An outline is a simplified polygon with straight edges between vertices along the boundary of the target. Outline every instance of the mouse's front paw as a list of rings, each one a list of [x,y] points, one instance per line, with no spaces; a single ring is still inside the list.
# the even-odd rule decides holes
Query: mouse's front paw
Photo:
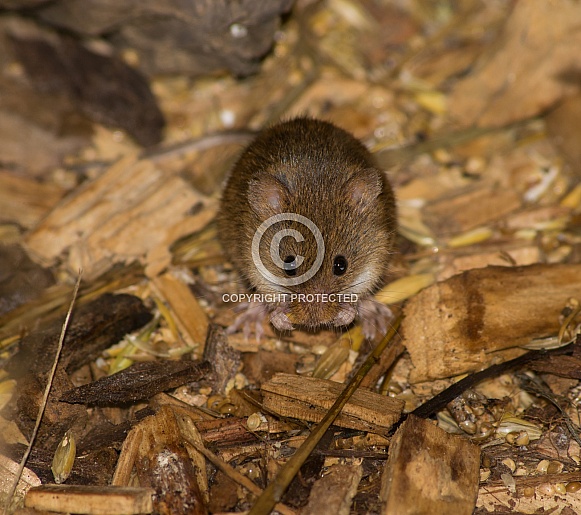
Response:
[[[235,320],[226,330],[227,334],[232,334],[238,332],[241,328],[246,341],[250,338],[251,334],[254,333],[257,342],[259,342],[264,334],[264,330],[263,323],[268,313],[266,305],[254,302],[250,302],[241,304],[234,309],[241,312],[236,318]]]
[[[393,318],[393,314],[390,308],[385,305],[371,298],[367,299],[359,300],[358,305],[358,317],[361,323],[363,333],[366,338],[370,340],[373,340],[377,334],[384,335],[386,332],[390,322]]]

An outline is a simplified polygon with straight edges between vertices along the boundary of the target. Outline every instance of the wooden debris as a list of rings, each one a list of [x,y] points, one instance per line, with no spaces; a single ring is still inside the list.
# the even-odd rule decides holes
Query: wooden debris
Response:
[[[65,193],[64,189],[52,184],[44,184],[35,180],[0,171],[0,222],[12,222],[27,228],[32,227],[56,205]]]
[[[482,187],[463,192],[455,192],[452,198],[445,196],[427,205],[424,210],[425,222],[438,236],[448,236],[476,228],[496,220],[517,209],[521,204],[519,197],[515,191],[499,187],[494,188]]]
[[[203,354],[203,359],[212,364],[214,373],[210,382],[211,384],[213,393],[222,395],[226,393],[227,388],[231,389],[234,384],[235,376],[239,373],[241,364],[241,358],[240,353],[232,348],[229,344],[225,330],[217,326],[212,325],[208,334]]]
[[[56,208],[27,235],[25,244],[30,253],[44,262],[51,263],[68,251],[67,264],[71,271],[83,268],[85,280],[93,279],[110,269],[117,261],[128,264],[136,260],[144,261],[147,253],[165,239],[167,229],[181,222],[195,206],[205,203],[205,198],[194,190],[178,175],[169,175],[148,161],[137,161],[133,155],[121,160],[93,181],[89,181],[79,188]]]
[[[437,280],[442,281],[462,272],[478,268],[483,268],[491,265],[502,266],[522,266],[531,265],[539,262],[541,258],[541,252],[538,246],[526,243],[520,244],[508,243],[510,244],[500,244],[481,246],[476,248],[468,249],[464,252],[456,252],[441,256],[441,263],[442,267],[439,271]]]
[[[55,282],[52,273],[32,261],[19,245],[0,246],[0,316],[40,296],[43,291]],[[0,192],[2,187],[0,184]]]
[[[265,408],[280,415],[315,422],[321,421],[326,412],[333,404],[345,386],[332,381],[279,373],[274,376],[270,381],[262,384],[261,389]],[[366,389],[358,389],[353,395],[335,421],[338,426],[367,431],[383,435],[388,434],[389,430],[400,417],[404,404],[401,400],[380,395]]]
[[[255,434],[250,432],[245,419],[234,417],[229,417],[225,419],[216,419],[197,422],[196,425],[203,437],[204,442],[208,445],[219,447],[227,447],[242,446],[251,443],[256,443],[258,440]]]
[[[449,377],[482,368],[499,359],[509,359],[524,352],[517,347],[531,343],[531,339],[557,334],[559,329],[559,315],[570,297],[578,295],[581,288],[581,265],[547,265],[538,264],[524,267],[491,267],[468,271],[425,289],[409,302],[405,309],[406,316],[402,325],[404,344],[411,356],[414,368],[411,373],[410,380],[416,382]]]
[[[196,349],[198,355],[202,355],[203,351],[203,347],[206,340],[208,329],[208,317],[191,291],[188,285],[178,279],[170,273],[166,273],[153,279],[151,285],[155,293],[168,304],[175,323],[179,329],[182,336],[187,339],[188,346]]]
[[[75,310],[65,342],[61,359],[68,371],[72,372],[96,359],[103,350],[120,341],[123,336],[141,327],[151,320],[152,316],[140,298],[125,294],[106,294]],[[5,369],[16,378],[28,374],[41,375],[50,368],[51,360],[57,345],[62,325],[62,317],[57,317],[44,328],[33,332],[20,341],[19,352],[7,363]]]
[[[317,515],[325,513],[331,513],[339,515],[349,515],[351,508],[351,504],[362,476],[362,467],[360,462],[355,464],[337,465],[331,466],[327,472],[320,480],[316,482],[312,489],[307,506],[301,511],[301,515]]]
[[[581,150],[578,145],[579,125],[575,122],[581,118],[581,95],[578,91],[576,94],[565,99],[554,109],[547,115],[546,120],[547,131],[552,141],[560,150],[574,172],[579,178],[581,167]]]
[[[0,454],[0,498],[4,506],[8,505],[7,497],[12,487],[19,469],[19,464],[5,456]],[[12,501],[11,506],[15,506],[21,503],[30,488],[40,486],[42,482],[35,473],[28,468],[24,468],[21,473]]]
[[[203,379],[211,373],[211,367],[208,362],[180,361],[172,361],[166,360],[135,363],[129,367],[115,374],[100,379],[92,383],[64,392],[60,400],[65,402],[101,406],[112,406],[146,400],[161,392],[176,388],[184,384]]]
[[[193,441],[188,438],[188,443],[193,446],[196,450],[209,460],[220,472],[233,482],[234,481],[247,489],[255,495],[259,495],[263,491],[247,477],[242,474],[208,450],[202,445],[201,441]],[[283,515],[293,515],[295,512],[291,510],[283,504],[278,503],[275,509]]]
[[[383,473],[381,497],[385,504],[382,513],[386,515],[404,514],[423,515],[448,515],[452,513],[459,515],[472,515],[475,506],[478,489],[478,479],[480,460],[480,448],[462,437],[446,433],[432,422],[411,415],[396,432],[390,443],[388,459]]]
[[[581,43],[581,35],[578,30],[581,15],[575,3],[564,0],[560,0],[556,5],[540,2],[527,2],[516,4],[503,29],[501,37],[490,42],[488,47],[482,54],[474,72],[458,83],[452,93],[449,103],[452,118],[466,126],[477,124],[481,126],[503,126],[538,114],[568,95],[577,91],[577,85],[565,79],[577,63],[577,49]],[[507,83],[506,70],[510,70],[514,79]]]
[[[156,512],[161,514],[180,513],[202,514],[207,512],[203,492],[208,490],[205,468],[199,468],[195,466],[197,458],[189,454],[191,447],[187,449],[180,431],[180,426],[176,417],[187,416],[185,412],[178,413],[175,408],[164,406],[156,415],[147,418],[133,428],[124,443],[112,483],[116,486],[125,486],[133,483],[135,477],[141,486],[152,488],[155,492],[154,508]]]
[[[150,488],[90,486],[72,485],[42,485],[29,490],[25,499],[25,507],[60,513],[70,513],[95,515],[132,514],[152,513],[153,509],[152,497],[155,492]]]

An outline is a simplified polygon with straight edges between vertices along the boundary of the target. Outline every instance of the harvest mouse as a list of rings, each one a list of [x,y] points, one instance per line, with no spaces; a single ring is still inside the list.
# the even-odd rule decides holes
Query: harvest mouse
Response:
[[[369,338],[386,330],[391,314],[389,308],[374,301],[371,295],[383,285],[393,253],[396,230],[396,210],[393,192],[387,180],[364,145],[347,132],[328,122],[300,116],[263,130],[241,155],[231,172],[223,192],[218,220],[219,237],[228,259],[256,294],[230,330],[243,326],[247,336],[253,323],[259,339],[262,319],[267,316],[277,330],[292,330],[296,325],[310,328],[346,326],[357,317],[361,321],[364,333]]]

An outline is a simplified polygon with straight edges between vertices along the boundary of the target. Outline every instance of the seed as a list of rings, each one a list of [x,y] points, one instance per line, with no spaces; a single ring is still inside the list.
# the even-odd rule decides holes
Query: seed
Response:
[[[561,462],[555,461],[551,461],[548,466],[547,469],[547,474],[557,474],[561,473],[564,467],[564,466]]]
[[[224,415],[232,415],[236,413],[237,409],[237,408],[234,404],[227,402],[223,402],[225,403],[220,404],[218,409],[219,413],[223,414]]]
[[[507,434],[505,438],[507,443],[511,444],[509,445],[514,445],[518,437],[518,433],[516,432],[511,432]]]
[[[575,481],[571,482],[570,482],[566,485],[566,489],[567,493],[575,493],[581,490],[581,482]]]
[[[514,461],[510,458],[506,458],[501,462],[512,472],[514,472],[516,469],[516,465]]]
[[[520,431],[515,441],[515,444],[519,446],[525,446],[529,444],[530,442],[530,438],[527,431]]]
[[[218,409],[220,404],[224,401],[224,398],[220,395],[213,395],[208,398],[206,404],[209,409],[216,410]]]
[[[538,464],[536,468],[538,472],[539,472],[542,474],[546,474],[549,466],[549,460],[541,460]]]
[[[255,412],[248,417],[246,424],[249,430],[254,431],[258,429],[261,425],[263,422],[263,417],[265,420],[265,418],[261,413],[257,412]]]
[[[470,434],[472,435],[476,433],[476,424],[470,420],[463,420],[459,425],[459,426],[465,433]]]
[[[535,492],[533,487],[525,487],[523,490],[523,496],[528,498],[532,498],[533,497]]]
[[[554,495],[555,491],[553,484],[545,483],[540,485],[539,485],[537,489],[540,494],[543,495],[548,495],[546,496]]]
[[[480,426],[478,433],[481,438],[487,438],[493,434],[494,430],[494,428],[491,423],[487,422],[483,422]]]
[[[566,487],[564,483],[557,483],[554,485],[555,491],[556,493],[560,495],[565,495],[567,492]]]
[[[75,438],[70,428],[64,435],[57,448],[54,455],[51,468],[56,483],[59,484],[63,483],[69,476],[72,469],[76,454],[76,445]]]

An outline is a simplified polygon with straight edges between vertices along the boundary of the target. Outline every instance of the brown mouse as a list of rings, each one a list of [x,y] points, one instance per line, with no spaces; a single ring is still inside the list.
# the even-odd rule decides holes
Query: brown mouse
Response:
[[[228,259],[257,295],[231,329],[243,326],[247,335],[251,325],[255,323],[258,339],[261,332],[261,321],[266,315],[277,330],[292,330],[296,325],[311,328],[346,326],[356,318],[361,320],[365,335],[370,338],[386,329],[391,313],[388,308],[372,299],[373,293],[384,284],[393,254],[396,231],[396,211],[394,195],[387,179],[363,144],[347,132],[328,122],[302,117],[277,124],[261,132],[241,155],[231,172],[223,192],[218,220],[219,236]]]

